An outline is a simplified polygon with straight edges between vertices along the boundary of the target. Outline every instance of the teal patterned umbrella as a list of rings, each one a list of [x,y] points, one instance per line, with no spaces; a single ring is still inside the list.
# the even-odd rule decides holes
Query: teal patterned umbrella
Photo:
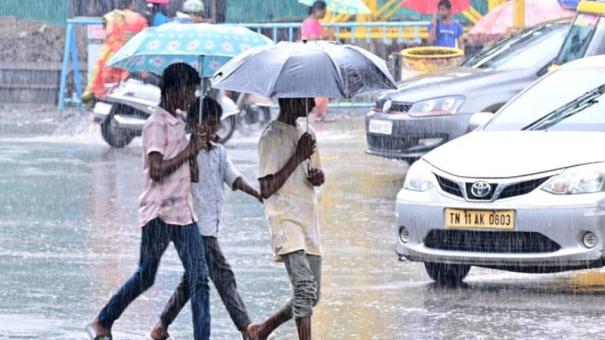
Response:
[[[225,63],[235,56],[253,47],[264,46],[274,44],[269,38],[241,26],[227,25],[197,24],[171,23],[147,29],[139,33],[126,43],[113,57],[110,61],[109,66],[124,69],[130,72],[149,72],[161,75],[164,69],[174,63],[184,62],[201,71],[202,77],[209,77]]]
[[[371,12],[363,0],[324,0],[327,5],[327,10],[334,13],[355,15],[360,14],[370,14]],[[303,4],[307,6],[312,6],[315,0],[299,0],[299,3]]]

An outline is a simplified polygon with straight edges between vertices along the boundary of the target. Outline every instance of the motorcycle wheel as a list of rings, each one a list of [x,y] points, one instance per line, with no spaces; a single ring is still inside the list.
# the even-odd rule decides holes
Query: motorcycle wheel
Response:
[[[219,138],[219,143],[226,144],[233,134],[237,126],[237,119],[236,115],[232,115],[221,119],[221,124],[217,134]]]
[[[270,108],[268,107],[252,105],[247,105],[242,109],[242,113],[239,119],[238,130],[244,135],[250,135],[256,131],[261,130],[269,123],[271,119],[271,115]]]
[[[101,123],[101,133],[104,140],[111,146],[115,148],[122,148],[126,146],[134,139],[135,135],[131,132],[125,129],[119,127],[117,123],[114,118],[114,111]]]
[[[263,119],[261,121],[262,127],[260,128],[264,128],[271,120],[271,109],[268,107],[263,106],[259,108],[262,110],[262,115]]]

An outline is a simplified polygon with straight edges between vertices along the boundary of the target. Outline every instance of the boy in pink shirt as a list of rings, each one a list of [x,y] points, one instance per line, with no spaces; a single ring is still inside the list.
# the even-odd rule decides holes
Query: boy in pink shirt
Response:
[[[194,340],[207,340],[210,336],[210,318],[208,276],[204,247],[198,228],[191,190],[192,175],[189,163],[199,152],[207,147],[206,137],[202,134],[194,134],[188,142],[185,130],[186,124],[179,114],[195,102],[195,94],[200,78],[196,70],[186,64],[180,63],[169,66],[162,75],[160,105],[148,119],[142,131],[145,185],[139,204],[139,226],[141,230],[140,257],[137,270],[110,299],[92,323],[87,326],[86,330],[92,340],[112,340],[111,329],[113,324],[132,301],[153,285],[156,273],[162,256],[169,244],[173,243],[185,269],[191,300],[194,335]]]

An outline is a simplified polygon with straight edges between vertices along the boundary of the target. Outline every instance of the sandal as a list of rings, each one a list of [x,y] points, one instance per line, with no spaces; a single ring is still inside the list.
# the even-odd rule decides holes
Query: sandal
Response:
[[[90,324],[88,324],[85,328],[86,333],[87,333],[91,340],[113,340],[112,335],[100,335],[100,336],[96,334],[96,330],[93,325],[92,323]]]

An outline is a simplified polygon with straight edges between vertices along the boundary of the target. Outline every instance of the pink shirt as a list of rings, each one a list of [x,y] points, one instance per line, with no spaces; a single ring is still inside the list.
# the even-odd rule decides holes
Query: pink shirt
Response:
[[[162,108],[158,108],[146,121],[142,133],[144,160],[145,190],[140,197],[139,210],[139,222],[142,227],[152,220],[158,217],[168,224],[175,225],[188,225],[197,220],[193,207],[193,199],[191,191],[191,177],[189,165],[185,163],[173,173],[158,182],[153,181],[150,176],[148,155],[153,152],[158,152],[163,155],[163,159],[169,159],[174,157],[188,146],[188,141],[185,130],[186,125],[183,120],[173,116]]]
[[[302,40],[306,40],[319,39],[323,31],[322,25],[318,19],[312,18],[308,18],[303,21],[301,29],[301,36]]]

